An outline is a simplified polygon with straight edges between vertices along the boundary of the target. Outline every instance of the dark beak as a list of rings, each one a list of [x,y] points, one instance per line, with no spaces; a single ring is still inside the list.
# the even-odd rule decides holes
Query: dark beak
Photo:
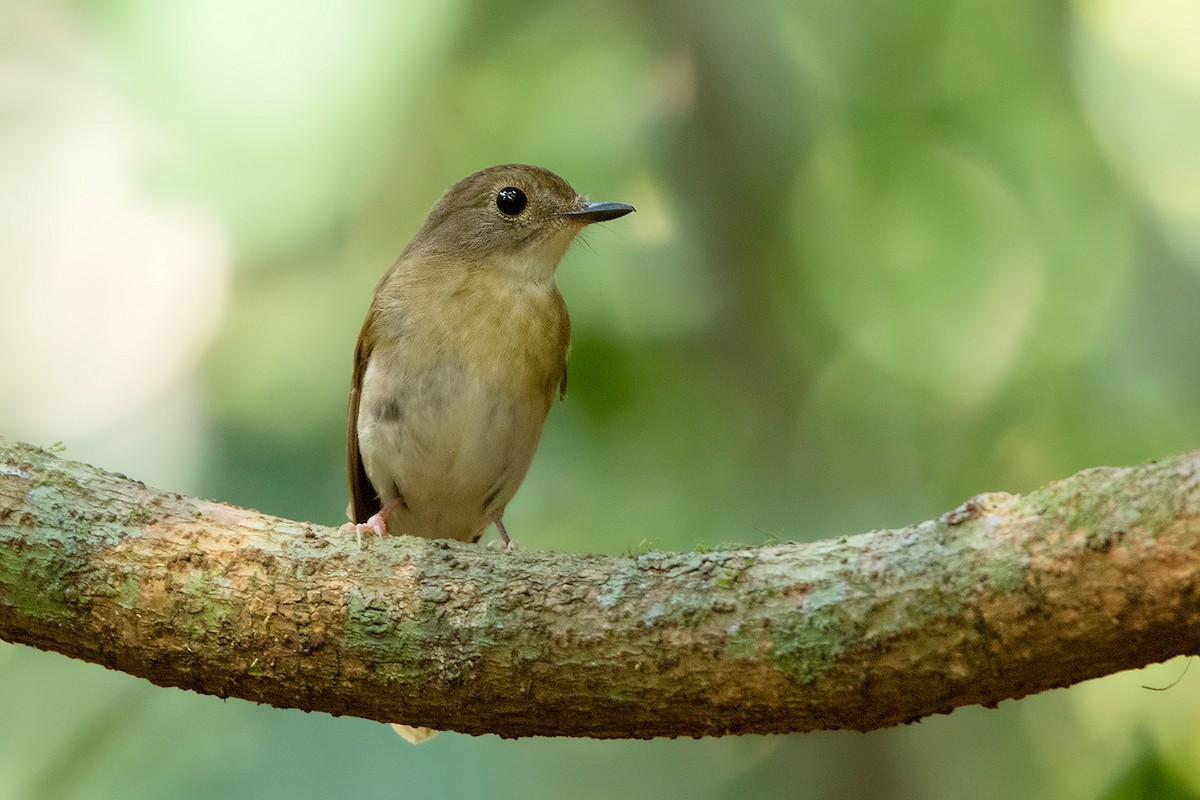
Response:
[[[618,218],[634,211],[634,207],[626,204],[610,202],[593,202],[584,204],[579,208],[573,211],[563,212],[559,215],[586,223],[591,223],[607,221]]]

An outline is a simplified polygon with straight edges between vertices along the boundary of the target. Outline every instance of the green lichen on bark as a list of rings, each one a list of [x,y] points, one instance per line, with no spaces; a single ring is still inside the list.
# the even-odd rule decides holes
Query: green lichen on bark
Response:
[[[16,542],[0,539],[0,605],[23,609],[22,613],[40,621],[68,625],[78,614],[77,590],[73,580],[78,568],[65,562],[52,551],[25,546],[25,542]]]
[[[138,571],[131,566],[123,569],[114,567],[109,573],[98,576],[96,580],[81,582],[89,596],[108,599],[123,608],[130,609],[139,607],[141,603],[141,583]]]
[[[1194,465],[1172,461],[1165,464],[1154,462],[1131,468],[1096,468],[1083,471],[1066,480],[1054,482],[1026,496],[1020,503],[1020,508],[1038,518],[1043,530],[1061,529],[1084,532],[1086,545],[1093,549],[1106,549],[1121,542],[1128,536],[1152,537],[1180,514],[1196,513],[1195,501],[1197,474]],[[1179,471],[1174,480],[1163,480],[1172,471]]]
[[[206,569],[193,569],[178,586],[178,591],[183,595],[183,613],[175,621],[179,631],[188,635],[199,646],[219,646],[233,631],[233,624],[240,616],[239,601],[234,597],[230,581]]]
[[[771,588],[742,596],[743,606],[762,609],[763,618],[757,626],[738,624],[731,629],[724,648],[730,657],[756,661],[762,658],[800,685],[808,685],[836,667],[848,656],[864,653],[911,635],[912,631],[950,625],[965,617],[982,598],[1026,592],[1030,582],[1028,555],[1019,542],[1004,539],[996,521],[1003,510],[993,504],[975,511],[953,524],[945,520],[932,521],[908,528],[839,539],[822,545],[820,568],[808,572],[793,565],[781,591],[794,601],[780,603],[781,577],[768,567],[765,574],[749,580]],[[760,550],[760,564],[772,549]]]

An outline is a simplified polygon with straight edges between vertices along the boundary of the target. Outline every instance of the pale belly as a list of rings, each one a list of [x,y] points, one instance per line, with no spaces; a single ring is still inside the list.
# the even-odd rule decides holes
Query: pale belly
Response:
[[[485,528],[502,514],[529,468],[547,414],[549,401],[537,391],[525,391],[505,381],[489,381],[467,376],[459,366],[441,360],[420,371],[385,377],[370,364],[364,374],[358,420],[360,450],[366,472],[384,503],[398,495],[404,501],[386,520],[389,532],[475,542]]]

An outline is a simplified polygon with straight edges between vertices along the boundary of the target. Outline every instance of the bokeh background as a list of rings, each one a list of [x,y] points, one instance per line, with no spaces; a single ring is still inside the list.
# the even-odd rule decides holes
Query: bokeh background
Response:
[[[0,434],[41,444],[63,441],[66,453],[157,485],[330,525],[342,520],[344,407],[353,343],[372,289],[446,186],[480,167],[511,160],[546,165],[595,198],[633,203],[638,214],[589,231],[558,272],[575,323],[569,399],[553,411],[534,468],[505,519],[527,548],[613,552],[820,538],[927,519],[984,490],[1024,491],[1090,465],[1134,463],[1200,446],[1200,5],[1188,0],[987,3],[983,0],[548,3],[387,0],[0,0]],[[380,725],[171,691],[57,655],[0,643],[0,798],[615,797],[1119,798],[1200,796],[1200,673],[1181,660],[988,709],[970,708],[891,731],[653,742],[512,741],[447,733],[416,749]]]

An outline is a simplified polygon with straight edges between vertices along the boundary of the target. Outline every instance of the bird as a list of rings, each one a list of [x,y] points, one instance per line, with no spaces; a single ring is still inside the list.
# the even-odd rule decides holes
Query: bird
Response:
[[[355,534],[410,535],[477,543],[488,526],[494,523],[501,538],[492,544],[512,551],[518,547],[505,528],[502,515],[528,472],[552,402],[566,396],[570,323],[567,308],[554,280],[557,266],[573,240],[589,224],[613,220],[636,210],[630,204],[590,201],[552,171],[533,165],[503,164],[478,171],[449,187],[376,288],[354,350],[347,428],[347,456],[351,501],[348,511]]]

